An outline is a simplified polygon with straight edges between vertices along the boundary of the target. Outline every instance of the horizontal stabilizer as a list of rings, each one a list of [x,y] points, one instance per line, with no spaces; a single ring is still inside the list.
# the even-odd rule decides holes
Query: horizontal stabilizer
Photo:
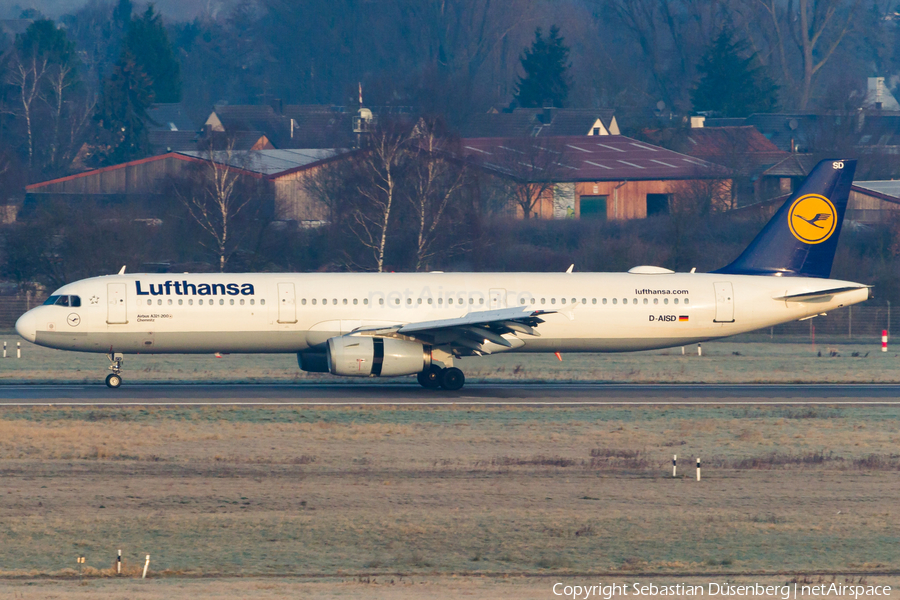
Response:
[[[808,302],[818,300],[824,300],[842,293],[864,289],[871,289],[871,286],[849,286],[847,287],[833,288],[824,290],[781,296],[772,298],[776,300],[784,300],[788,302]]]

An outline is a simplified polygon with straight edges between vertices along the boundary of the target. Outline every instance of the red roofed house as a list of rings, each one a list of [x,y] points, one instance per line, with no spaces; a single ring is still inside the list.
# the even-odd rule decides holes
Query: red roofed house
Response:
[[[532,138],[473,138],[461,140],[462,151],[468,161],[495,177],[514,181],[521,185],[544,186],[532,210],[534,216],[540,218],[596,218],[609,220],[643,218],[656,214],[668,213],[675,197],[680,194],[686,198],[697,182],[717,182],[726,192],[730,187],[730,174],[726,169],[699,159],[619,135]],[[516,211],[520,218],[525,215],[520,205]]]

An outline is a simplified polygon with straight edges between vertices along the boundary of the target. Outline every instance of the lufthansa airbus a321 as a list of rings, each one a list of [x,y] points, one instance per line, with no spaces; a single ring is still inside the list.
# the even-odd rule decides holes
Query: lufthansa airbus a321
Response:
[[[24,339],[46,347],[107,354],[111,363],[106,382],[111,389],[121,386],[123,355],[146,353],[296,353],[301,370],[353,377],[416,376],[423,387],[456,390],[464,385],[464,373],[453,364],[458,359],[507,352],[617,352],[665,348],[729,336],[813,316],[869,299],[869,285],[829,279],[856,164],[851,160],[821,161],[734,263],[711,273],[677,273],[658,267],[638,267],[622,274],[594,273],[240,274],[123,274],[95,277],[68,284],[53,292],[46,302],[20,317],[15,328]]]

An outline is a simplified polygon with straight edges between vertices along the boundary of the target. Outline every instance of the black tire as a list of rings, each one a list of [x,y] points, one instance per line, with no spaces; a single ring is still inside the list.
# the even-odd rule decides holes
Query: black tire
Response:
[[[431,365],[427,371],[423,371],[415,376],[422,387],[430,390],[434,390],[441,387],[441,376],[444,370],[436,365]]]
[[[451,367],[444,370],[441,376],[441,387],[446,390],[451,391],[455,391],[461,389],[465,382],[465,377],[463,373],[460,369]]]
[[[443,368],[433,365],[427,370],[417,374],[417,380],[421,386],[427,389],[438,389],[441,385],[441,379]]]
[[[122,377],[116,374],[112,373],[107,376],[106,381],[106,385],[110,388],[115,389],[120,387],[122,383]]]

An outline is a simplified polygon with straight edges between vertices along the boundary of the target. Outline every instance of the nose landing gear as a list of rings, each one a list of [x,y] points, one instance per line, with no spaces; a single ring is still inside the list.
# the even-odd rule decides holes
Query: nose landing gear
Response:
[[[111,353],[106,356],[112,364],[108,368],[113,372],[107,376],[105,381],[107,386],[110,388],[115,389],[121,386],[122,382],[121,371],[124,358],[121,353]]]

